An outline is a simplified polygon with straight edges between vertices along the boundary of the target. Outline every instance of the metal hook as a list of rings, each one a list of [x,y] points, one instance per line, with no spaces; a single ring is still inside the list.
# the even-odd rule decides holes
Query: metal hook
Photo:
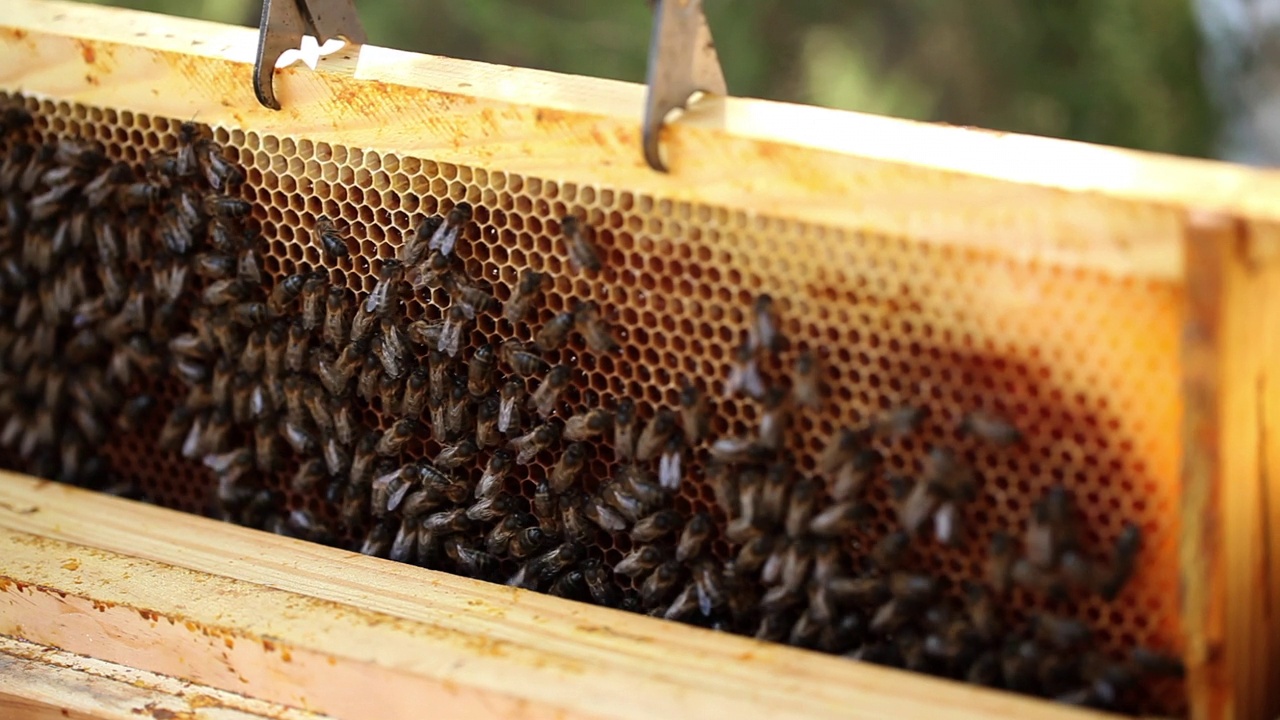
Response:
[[[654,19],[649,52],[647,78],[648,90],[642,129],[642,140],[644,156],[649,166],[661,173],[668,170],[660,155],[659,134],[667,116],[672,110],[686,108],[691,97],[698,92],[717,95],[727,95],[727,87],[703,9],[701,0],[655,0],[654,5]]]
[[[281,107],[275,94],[273,81],[276,64],[286,51],[300,48],[304,35],[313,35],[321,45],[333,38],[341,38],[351,44],[366,44],[367,37],[355,8],[354,0],[263,0],[259,39],[253,82],[255,95],[261,104],[278,111]]]

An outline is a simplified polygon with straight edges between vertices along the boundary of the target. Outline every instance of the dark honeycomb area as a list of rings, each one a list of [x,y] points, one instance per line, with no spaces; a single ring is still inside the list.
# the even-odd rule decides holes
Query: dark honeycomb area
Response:
[[[1002,531],[1021,541],[1038,502],[1057,486],[1074,496],[1081,554],[1104,563],[1128,522],[1142,529],[1142,549],[1132,578],[1114,601],[1086,591],[1063,597],[1019,587],[1001,601],[999,614],[1011,637],[1029,637],[1027,618],[1039,613],[1080,620],[1094,630],[1088,647],[1118,661],[1135,645],[1179,655],[1177,571],[1177,287],[900,237],[888,237],[779,219],[764,208],[711,207],[586,185],[230,128],[210,128],[208,136],[245,175],[234,191],[253,206],[244,229],[257,233],[264,281],[251,296],[263,301],[290,275],[321,272],[326,288],[345,287],[356,311],[423,221],[467,204],[474,209],[455,246],[459,271],[492,294],[500,305],[468,322],[449,372],[462,379],[477,347],[533,339],[549,321],[583,301],[595,301],[619,346],[615,352],[597,352],[576,329],[560,350],[538,353],[549,364],[573,368],[552,421],[634,400],[637,436],[663,407],[679,412],[682,386],[692,382],[710,401],[709,437],[683,446],[680,488],[645,509],[674,508],[684,520],[704,512],[715,522],[704,555],[724,567],[743,547],[725,533],[733,514],[720,505],[707,472],[714,441],[754,435],[766,410],[757,399],[722,393],[756,315],[752,308],[761,292],[770,295],[784,344],[777,352],[755,352],[765,386],[787,388],[802,353],[818,358],[821,406],[791,408],[782,451],[769,459],[789,462],[793,480],[822,477],[818,459],[841,428],[861,428],[903,405],[922,409],[923,421],[906,437],[868,439],[882,460],[862,491],[860,520],[850,532],[812,543],[832,550],[841,574],[877,576],[866,560],[870,548],[899,527],[889,476],[922,477],[930,448],[948,448],[979,477],[972,500],[959,504],[960,541],[950,547],[921,532],[898,569],[937,578],[936,606],[961,608],[964,582],[984,579],[993,536]],[[230,505],[219,498],[217,476],[198,459],[157,450],[156,440],[175,408],[191,401],[192,385],[178,379],[172,371],[136,379],[124,392],[151,394],[157,404],[134,432],[114,431],[97,447],[107,466],[87,484],[134,493],[158,504],[359,549],[378,523],[344,505],[345,480],[300,492],[289,481],[307,455],[283,446],[278,471],[245,473],[255,499]],[[23,104],[35,122],[0,139],[0,152],[10,156],[16,143],[76,138],[99,142],[108,157],[128,164],[140,178],[152,155],[180,151],[180,120],[25,98],[2,98]],[[677,614],[686,621],[786,641],[805,635],[793,627],[810,613],[799,599],[777,611],[787,628],[775,633],[757,608],[742,618],[709,600],[717,611]],[[622,468],[611,431],[583,443],[586,459],[572,495],[584,504],[615,482]],[[565,447],[557,441],[506,479],[517,512],[535,512],[534,497]],[[1126,692],[1122,710],[1179,714],[1186,709],[1181,681],[1161,678]],[[662,603],[644,608],[644,579],[607,574],[618,605],[663,614],[680,588],[701,589],[688,562]],[[824,650],[902,665],[917,631],[902,630]],[[628,534],[591,527],[579,540],[586,556],[613,568],[638,546]],[[423,288],[404,298],[396,322],[443,321],[454,298],[445,288]],[[962,419],[975,410],[1001,416],[1020,428],[1022,441],[1005,448],[961,430]],[[598,273],[573,269],[561,219],[578,216],[602,263]],[[523,322],[510,322],[501,312],[527,269],[547,274],[546,286]],[[501,554],[480,574],[439,549],[425,565],[504,582],[529,562]],[[434,458],[443,446],[423,427],[391,458],[397,466]],[[363,427],[381,433],[396,421],[377,398],[367,399],[346,397]],[[171,335],[187,332],[209,280],[191,277]],[[314,231],[321,217],[332,219],[350,254],[328,256]],[[461,547],[480,548],[496,521],[474,521],[450,534]],[[592,592],[560,574],[531,586],[591,602]],[[452,473],[471,488],[479,480],[492,453],[490,447]],[[253,444],[253,423],[234,423],[222,450]],[[964,668],[935,659],[920,669],[964,678]],[[726,589],[757,601],[768,585],[752,581]],[[9,448],[7,464],[38,472]],[[669,559],[675,536],[653,543]],[[496,388],[515,374],[500,361]],[[888,659],[865,648],[896,644]],[[768,463],[734,465],[742,477]],[[807,537],[782,539],[781,544],[809,548]],[[152,262],[139,262],[130,272],[152,273]],[[418,348],[412,363],[428,363],[429,352]],[[558,546],[553,540],[532,554],[539,558]],[[522,433],[539,423],[526,411]],[[523,381],[531,393],[546,374]],[[658,461],[638,464],[656,477]],[[833,501],[820,489],[819,511]]]

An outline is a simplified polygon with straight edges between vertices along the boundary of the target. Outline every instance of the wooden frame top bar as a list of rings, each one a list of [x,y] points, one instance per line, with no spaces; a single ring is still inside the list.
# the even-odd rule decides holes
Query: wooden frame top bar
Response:
[[[653,173],[641,159],[639,135],[644,92],[642,85],[400,52],[371,46],[325,56],[315,72],[300,63],[278,72],[277,90],[286,109],[278,112],[259,107],[250,88],[256,30],[111,8],[45,0],[10,0],[0,21],[0,89],[178,118],[196,118],[211,125],[308,139],[568,182],[627,189],[668,199],[731,207],[856,232],[877,232],[998,252],[1036,261],[1172,280],[1182,279],[1181,212],[1188,206],[1256,220],[1280,221],[1280,173],[1219,163],[751,99],[709,100],[663,132],[672,174]]]
[[[438,717],[613,718],[733,717],[737,720],[793,718],[1069,718],[1104,717],[1056,704],[865,664],[494,585],[315,545],[26,477],[0,472],[0,633],[259,699],[352,720],[418,719],[427,707]]]

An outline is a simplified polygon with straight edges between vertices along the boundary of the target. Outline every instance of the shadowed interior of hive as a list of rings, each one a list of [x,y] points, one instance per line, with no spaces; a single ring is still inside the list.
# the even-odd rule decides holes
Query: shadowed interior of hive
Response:
[[[920,430],[905,439],[874,441],[885,462],[864,491],[872,516],[843,543],[854,559],[899,525],[885,476],[921,474],[928,447],[950,447],[981,474],[975,500],[962,507],[963,543],[947,548],[927,535],[915,539],[906,567],[943,578],[955,594],[963,580],[981,578],[992,534],[1001,529],[1020,539],[1036,502],[1054,485],[1066,485],[1078,501],[1084,551],[1104,559],[1127,521],[1143,531],[1142,556],[1131,581],[1114,602],[1089,594],[1056,601],[1016,588],[1004,605],[1011,621],[1039,609],[1082,619],[1094,627],[1098,647],[1118,658],[1134,644],[1179,653],[1176,544],[1177,324],[1178,288],[1169,283],[1112,277],[930,243],[778,220],[765,208],[741,209],[679,203],[614,188],[503,173],[498,167],[477,168],[231,128],[215,128],[213,137],[246,172],[240,190],[264,239],[263,267],[273,284],[294,273],[321,269],[361,299],[375,287],[381,261],[392,258],[422,220],[466,201],[475,211],[456,248],[468,274],[489,283],[498,301],[506,301],[526,267],[548,273],[552,282],[526,321],[514,325],[497,313],[480,314],[464,336],[462,358],[481,345],[532,339],[540,327],[579,300],[595,300],[608,318],[621,350],[610,355],[591,351],[578,333],[544,359],[576,368],[557,415],[634,399],[641,426],[661,407],[678,408],[681,383],[694,381],[714,399],[711,438],[749,435],[760,421],[760,404],[748,398],[720,396],[760,292],[772,295],[787,348],[760,361],[767,384],[787,384],[800,351],[817,352],[825,392],[820,409],[795,408],[785,442],[800,475],[812,475],[827,441],[841,427],[857,427],[889,409],[912,404],[928,411]],[[151,501],[188,512],[212,513],[213,475],[199,463],[155,450],[154,437],[185,388],[172,379],[148,388],[160,404],[139,432],[114,435],[103,450],[114,474],[134,480]],[[101,141],[109,156],[140,167],[151,152],[176,148],[178,121],[56,102],[25,100],[41,138],[80,137]],[[723,536],[726,515],[703,477],[709,440],[685,453],[684,480],[671,505],[687,516],[705,510],[718,524],[712,552],[723,561],[737,550]],[[963,414],[975,410],[995,412],[1018,425],[1025,439],[1015,447],[998,447],[957,429]],[[559,219],[579,214],[604,262],[598,274],[571,271]],[[304,507],[339,528],[338,508],[317,492],[300,495],[289,487],[293,463],[266,483],[281,490],[287,509]],[[588,443],[583,489],[590,492],[619,469],[607,435]],[[1136,710],[1178,713],[1186,707],[1180,682],[1167,680],[1149,685]],[[529,500],[559,455],[547,451],[519,470],[510,490]],[[347,238],[351,256],[327,258],[311,231],[320,216],[332,218]],[[409,318],[441,319],[450,299],[438,288],[405,301]],[[632,548],[628,534],[599,532],[593,549],[612,567]],[[441,446],[424,435],[405,448],[405,457],[433,457]],[[386,429],[393,420],[364,402],[361,415],[373,428]],[[367,525],[337,529],[338,543],[358,547]],[[478,479],[488,452],[458,472]]]

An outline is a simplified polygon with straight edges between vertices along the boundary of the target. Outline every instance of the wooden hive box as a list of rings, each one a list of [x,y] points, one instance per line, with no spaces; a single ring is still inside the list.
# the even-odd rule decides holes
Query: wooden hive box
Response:
[[[477,210],[458,253],[505,298],[528,266],[554,278],[530,326],[479,317],[469,347],[511,336],[529,341],[537,326],[587,297],[607,308],[622,346],[617,355],[593,355],[576,339],[559,359],[576,363],[573,402],[634,397],[644,418],[676,404],[685,378],[719,387],[761,290],[775,298],[791,361],[804,348],[820,355],[828,403],[795,418],[788,446],[807,474],[832,433],[906,402],[929,410],[920,436],[882,447],[890,471],[918,473],[927,446],[953,444],[984,478],[965,513],[967,540],[958,549],[929,544],[915,565],[955,583],[980,576],[991,536],[1024,529],[1033,506],[1052,485],[1066,485],[1079,501],[1084,546],[1100,556],[1130,520],[1143,529],[1143,562],[1117,602],[1084,597],[1064,611],[1091,622],[1108,652],[1139,642],[1183,656],[1187,682],[1163,685],[1144,709],[1207,718],[1273,718],[1280,710],[1274,599],[1280,584],[1269,532],[1279,518],[1280,446],[1266,428],[1280,426],[1280,194],[1280,175],[1222,164],[752,100],[709,99],[662,134],[672,173],[650,172],[638,153],[642,86],[364,47],[277,72],[280,113],[259,107],[250,86],[256,31],[126,11],[37,0],[13,0],[0,20],[0,93],[28,105],[42,134],[97,138],[113,158],[138,165],[151,152],[175,147],[178,123],[196,118],[247,172],[241,191],[263,236],[270,281],[313,268],[357,294],[372,291],[378,270],[424,217],[470,202]],[[1085,711],[423,570],[11,474],[0,482],[0,706],[21,717],[266,717],[409,718],[428,710],[445,717],[1085,717]],[[213,482],[199,466],[153,449],[160,417],[139,432],[115,436],[101,448],[116,473],[131,477],[159,504],[191,512],[206,510]],[[1011,417],[1027,436],[1015,450],[994,450],[953,431],[957,419],[975,407]],[[557,235],[567,213],[586,220],[606,265],[596,277],[571,272]],[[694,452],[675,509],[724,520]],[[310,233],[320,216],[335,218],[355,245],[350,258],[325,259]],[[754,402],[718,400],[714,434],[743,433],[759,419]],[[885,535],[893,520],[884,483],[868,489],[873,514],[861,542]],[[289,506],[332,516],[334,507],[273,479]],[[514,487],[531,497],[550,465],[534,463]],[[447,300],[428,292],[408,312],[434,319]],[[631,546],[618,537],[601,539],[600,556],[615,563]],[[1047,606],[1025,592],[1011,601],[1012,616]],[[591,451],[590,476],[614,472],[611,455]],[[171,409],[181,389],[169,381],[151,389]],[[384,429],[388,418],[370,406],[362,417]],[[409,452],[425,454],[438,446],[416,439]]]

